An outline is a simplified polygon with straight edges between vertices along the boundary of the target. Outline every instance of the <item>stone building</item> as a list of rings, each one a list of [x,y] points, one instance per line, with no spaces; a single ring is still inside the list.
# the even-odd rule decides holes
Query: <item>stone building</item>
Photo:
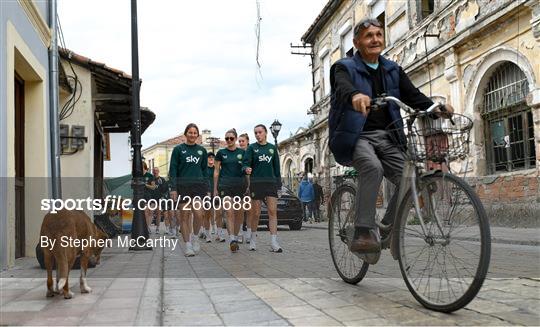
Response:
[[[341,58],[353,54],[352,31],[355,24],[364,17],[375,17],[384,24],[386,47],[382,55],[400,64],[416,86],[434,100],[451,103],[458,112],[473,119],[475,126],[471,134],[470,155],[468,161],[452,164],[452,171],[468,176],[483,200],[495,224],[537,225],[540,214],[539,180],[540,164],[540,58],[540,2],[532,0],[454,0],[391,1],[383,0],[330,0],[302,37],[304,44],[311,47],[314,103],[307,111],[312,118],[311,124],[280,144],[283,175],[288,177],[308,170],[323,178],[325,190],[330,191],[332,187],[332,176],[342,174],[345,168],[335,163],[328,149],[329,71],[332,63]],[[520,216],[520,223],[512,219],[515,214]]]

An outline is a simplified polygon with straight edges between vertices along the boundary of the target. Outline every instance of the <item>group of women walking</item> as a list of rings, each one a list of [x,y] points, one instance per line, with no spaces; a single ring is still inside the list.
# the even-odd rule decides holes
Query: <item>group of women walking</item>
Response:
[[[235,129],[228,130],[225,135],[226,147],[219,150],[215,155],[196,143],[200,131],[196,124],[190,123],[185,130],[186,142],[175,147],[171,157],[169,173],[170,195],[176,204],[177,200],[181,204],[177,209],[180,225],[180,231],[185,243],[185,256],[195,256],[200,250],[199,239],[193,234],[203,226],[207,242],[211,241],[209,230],[213,220],[218,227],[216,233],[216,240],[225,242],[226,238],[221,228],[222,209],[226,214],[226,221],[230,250],[236,253],[239,249],[239,236],[243,221],[247,221],[247,230],[244,234],[244,239],[252,251],[257,250],[257,230],[261,209],[261,200],[267,203],[271,240],[271,252],[283,252],[277,238],[277,194],[281,186],[279,159],[276,147],[267,141],[267,128],[261,124],[254,127],[256,142],[250,145],[248,134],[238,135]],[[195,202],[206,198],[202,207]]]

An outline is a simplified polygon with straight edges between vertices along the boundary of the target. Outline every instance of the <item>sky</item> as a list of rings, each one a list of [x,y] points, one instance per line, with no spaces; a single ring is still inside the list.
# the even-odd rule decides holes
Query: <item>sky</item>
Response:
[[[253,126],[262,122],[268,126],[277,118],[283,125],[277,141],[286,139],[300,127],[307,126],[311,118],[306,112],[312,104],[310,56],[291,55],[290,43],[301,44],[300,38],[317,17],[327,0],[260,0],[261,31],[259,57],[260,71],[257,66],[255,27],[257,20],[257,0],[214,0],[200,1],[178,0],[138,0],[139,70],[142,81],[141,94],[141,106],[149,107],[156,115],[156,119],[142,136],[143,148],[181,134],[188,123],[195,122],[201,129],[210,129],[213,136],[223,138],[226,131],[234,127],[239,133],[249,132],[253,141]],[[131,74],[130,0],[95,0],[91,2],[79,0],[60,0],[58,10],[66,47],[77,53]]]

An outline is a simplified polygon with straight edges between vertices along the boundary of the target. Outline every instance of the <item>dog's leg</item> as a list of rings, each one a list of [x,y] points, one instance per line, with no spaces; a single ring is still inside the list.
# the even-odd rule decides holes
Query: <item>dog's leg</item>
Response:
[[[54,267],[56,267],[55,271],[56,273],[56,283],[54,283],[54,287],[53,292],[56,294],[60,294],[60,290],[58,286],[58,284],[60,280],[60,270],[58,264],[58,260],[56,260],[54,256],[52,256],[53,262]]]
[[[45,296],[50,297],[54,296],[53,284],[52,271],[52,263],[51,252],[47,249],[43,249],[44,261],[47,272],[47,292]]]
[[[58,290],[63,289],[63,294],[65,299],[69,299],[72,298],[73,294],[69,289],[69,285],[68,281],[70,266],[71,268],[74,260],[68,260],[67,254],[65,248],[61,248],[61,249],[58,253],[57,260],[58,264],[57,268],[59,271]]]
[[[92,291],[92,289],[87,285],[86,276],[87,269],[88,265],[88,253],[83,253],[81,254],[80,263],[80,287],[81,293],[88,293]]]

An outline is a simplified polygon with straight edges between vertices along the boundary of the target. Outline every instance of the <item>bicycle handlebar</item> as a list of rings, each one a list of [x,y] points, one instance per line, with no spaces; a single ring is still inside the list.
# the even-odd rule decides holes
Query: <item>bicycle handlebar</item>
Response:
[[[416,110],[407,105],[397,98],[392,96],[381,96],[383,97],[378,97],[371,100],[371,107],[375,110],[385,105],[389,101],[393,102],[409,114],[413,114],[418,113],[419,110]],[[434,111],[434,110],[438,108],[442,111],[446,111],[445,105],[439,102],[436,102],[427,109],[425,111],[426,113],[430,113]],[[455,124],[451,117],[449,118],[452,124]]]

